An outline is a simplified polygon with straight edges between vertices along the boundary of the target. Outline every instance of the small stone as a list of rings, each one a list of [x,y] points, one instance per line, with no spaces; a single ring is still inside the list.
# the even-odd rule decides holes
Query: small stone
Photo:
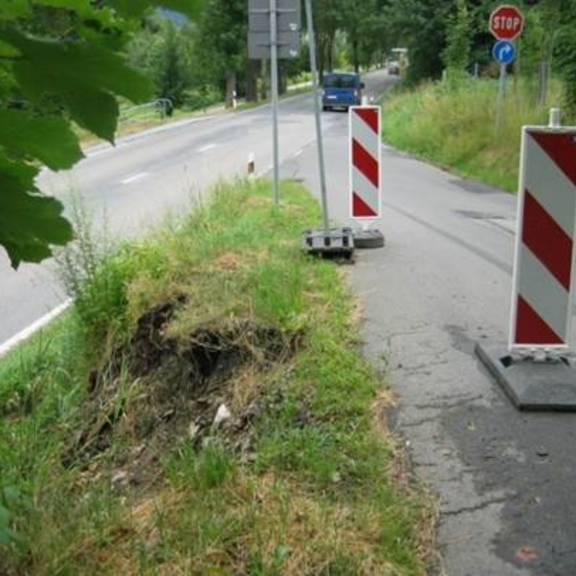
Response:
[[[336,484],[340,482],[341,482],[341,474],[338,472],[334,472],[336,473],[333,473],[331,478],[332,482]]]
[[[144,444],[140,444],[142,445],[137,446],[132,449],[132,455],[135,457],[139,457],[144,451],[146,447],[146,445]]]
[[[549,451],[544,448],[539,448],[536,453],[539,457],[545,458],[549,456]]]
[[[200,427],[194,422],[192,422],[189,427],[188,431],[188,435],[190,440],[194,440],[198,434],[200,430]]]
[[[226,421],[230,419],[232,415],[228,408],[227,408],[225,404],[221,404],[218,409],[215,416],[213,424],[217,427],[224,423]]]
[[[119,471],[112,477],[111,481],[114,486],[117,486],[126,484],[128,480],[128,473],[125,471]]]

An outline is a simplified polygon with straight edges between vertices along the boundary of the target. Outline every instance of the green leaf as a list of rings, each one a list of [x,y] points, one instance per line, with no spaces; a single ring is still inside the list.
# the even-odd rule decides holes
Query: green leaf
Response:
[[[24,95],[31,100],[40,105],[44,103],[47,96],[56,96],[64,102],[76,122],[101,137],[112,142],[118,116],[118,107],[112,95],[120,95],[136,102],[148,100],[152,95],[152,84],[150,80],[129,67],[119,55],[101,46],[86,42],[62,43],[27,37],[13,30],[0,30],[0,38],[14,46],[23,58],[13,64],[14,73]]]
[[[204,4],[203,0],[160,0],[153,2],[159,7],[164,7],[179,12],[188,16],[193,19],[196,19],[200,14]]]
[[[69,222],[62,216],[63,208],[62,204],[56,200],[42,196],[32,185],[37,169],[23,163],[10,162],[5,158],[0,157],[0,243],[7,251],[13,266],[17,268],[22,261],[39,262],[53,255],[50,245],[64,245],[72,239],[73,233]]]
[[[2,5],[0,9],[0,20],[9,20],[22,17],[29,15],[30,11],[30,5],[28,0],[2,0]]]
[[[106,92],[95,90],[85,90],[79,85],[76,90],[67,93],[67,102],[72,116],[79,125],[88,130],[100,138],[113,143],[116,130],[119,113],[119,107],[116,98]]]
[[[34,4],[64,9],[73,11],[79,16],[84,19],[95,20],[106,26],[110,26],[114,24],[114,17],[113,13],[109,8],[103,7],[96,7],[91,0],[34,0]]]
[[[0,144],[10,156],[38,160],[53,170],[58,170],[72,167],[83,155],[76,136],[63,118],[35,116],[25,111],[13,109],[0,110]]]

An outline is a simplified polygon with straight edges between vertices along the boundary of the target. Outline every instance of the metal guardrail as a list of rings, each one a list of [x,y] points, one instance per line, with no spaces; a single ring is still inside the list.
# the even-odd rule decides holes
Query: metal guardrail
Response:
[[[141,117],[141,113],[145,111],[150,111],[157,112],[160,118],[165,118],[173,107],[172,99],[167,98],[161,98],[142,105],[134,106],[122,111],[119,118],[120,122],[128,122],[132,120],[137,120]]]

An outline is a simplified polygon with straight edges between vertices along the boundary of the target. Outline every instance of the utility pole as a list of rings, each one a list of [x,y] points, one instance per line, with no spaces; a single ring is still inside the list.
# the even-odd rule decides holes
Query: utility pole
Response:
[[[274,203],[279,205],[279,137],[278,116],[279,98],[278,75],[278,23],[277,0],[270,0],[270,23],[271,79],[272,103],[273,135],[273,191]]]

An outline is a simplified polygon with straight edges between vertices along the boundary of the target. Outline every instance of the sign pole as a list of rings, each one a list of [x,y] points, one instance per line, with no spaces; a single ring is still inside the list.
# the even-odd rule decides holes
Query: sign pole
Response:
[[[277,8],[277,0],[270,0],[270,23],[271,33],[270,37],[271,41],[271,57],[270,61],[271,67],[271,81],[272,103],[273,127],[273,187],[274,203],[279,205],[279,140],[278,117],[279,98],[278,77],[278,24],[277,19],[278,15]]]
[[[330,229],[328,206],[325,164],[322,127],[321,116],[320,91],[317,63],[314,24],[312,9],[311,0],[306,0],[306,10],[309,40],[309,46],[314,98],[317,141],[319,164],[322,206],[323,208],[323,224],[326,231]]]
[[[502,121],[504,109],[506,94],[507,64],[500,64],[500,70],[499,85],[498,94],[496,116],[496,132],[500,133],[502,126]]]

